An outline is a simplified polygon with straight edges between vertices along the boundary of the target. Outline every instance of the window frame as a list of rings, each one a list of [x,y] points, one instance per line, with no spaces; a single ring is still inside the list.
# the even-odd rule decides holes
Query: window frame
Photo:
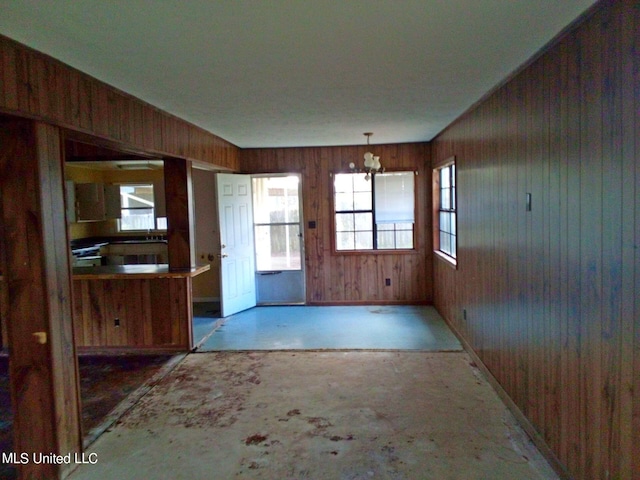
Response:
[[[137,181],[133,182],[117,182],[118,188],[125,187],[150,186],[154,197],[154,207],[123,207],[121,203],[120,207],[121,217],[118,219],[117,226],[118,233],[128,233],[151,232],[149,231],[158,232],[166,232],[167,229],[158,228],[158,222],[157,209],[155,203],[155,183],[152,181]],[[122,212],[132,210],[145,210],[149,208],[152,208],[154,228],[150,229],[122,229]]]
[[[372,182],[371,195],[371,210],[336,210],[336,202],[335,175],[342,174],[365,175],[365,172],[355,172],[352,170],[345,171],[345,170],[334,171],[330,173],[330,182],[331,186],[330,191],[331,219],[332,248],[333,254],[344,255],[399,254],[415,254],[417,250],[418,235],[416,226],[418,222],[418,205],[417,198],[419,186],[417,180],[418,171],[414,169],[385,169],[384,173],[412,173],[414,182],[413,197],[413,204],[415,215],[414,221],[412,225],[412,247],[391,249],[387,248],[377,248],[378,240],[375,210],[375,182],[373,178],[370,181]],[[363,249],[341,250],[337,248],[337,235],[336,214],[343,213],[369,213],[370,211],[372,215],[372,243],[373,247],[370,249]],[[393,231],[395,236],[397,223],[393,223]]]
[[[458,204],[457,193],[458,189],[456,160],[455,156],[451,156],[433,168],[432,177],[433,209],[432,221],[433,229],[433,250],[437,257],[442,259],[455,268],[457,268],[458,258],[458,224],[457,220],[458,214]],[[455,257],[449,253],[441,250],[440,239],[440,235],[442,231],[440,227],[440,212],[454,213],[455,233],[449,231],[445,232],[452,237],[455,242]],[[442,188],[440,180],[442,169],[453,166],[450,183],[453,187],[453,194],[450,193],[450,203],[454,207],[447,209],[442,209],[441,204]]]

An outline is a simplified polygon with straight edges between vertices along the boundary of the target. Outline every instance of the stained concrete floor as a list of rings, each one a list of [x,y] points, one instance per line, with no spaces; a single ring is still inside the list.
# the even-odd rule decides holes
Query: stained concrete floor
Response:
[[[307,350],[404,350],[437,351],[462,350],[461,345],[434,307],[428,306],[266,306],[253,308],[225,318],[217,323],[215,331],[199,346],[198,351]]]
[[[227,352],[190,354],[111,429],[96,441],[86,453],[97,453],[96,465],[82,465],[69,477],[74,480],[87,479],[333,479],[557,479],[465,352],[333,352]]]

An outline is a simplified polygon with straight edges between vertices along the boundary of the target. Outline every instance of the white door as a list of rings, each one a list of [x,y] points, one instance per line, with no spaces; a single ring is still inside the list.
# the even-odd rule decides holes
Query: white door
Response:
[[[221,267],[220,271],[221,279],[221,311],[223,318],[256,305],[255,268],[251,182],[251,177],[247,175],[223,174],[217,174],[217,192],[221,249]]]

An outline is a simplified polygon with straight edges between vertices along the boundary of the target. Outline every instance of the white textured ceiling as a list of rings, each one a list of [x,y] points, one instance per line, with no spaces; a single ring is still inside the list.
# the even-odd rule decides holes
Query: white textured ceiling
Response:
[[[362,132],[374,132],[371,143],[428,141],[529,58],[594,2],[590,0],[205,0],[0,0],[0,32],[206,129],[241,147],[345,145],[366,143]]]

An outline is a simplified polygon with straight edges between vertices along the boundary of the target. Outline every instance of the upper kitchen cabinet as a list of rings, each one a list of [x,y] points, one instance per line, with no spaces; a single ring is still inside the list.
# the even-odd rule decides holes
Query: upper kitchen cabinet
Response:
[[[75,187],[76,220],[79,222],[86,221],[100,221],[112,219],[116,219],[121,217],[121,209],[120,190],[118,185],[105,184],[101,183],[77,183]]]

